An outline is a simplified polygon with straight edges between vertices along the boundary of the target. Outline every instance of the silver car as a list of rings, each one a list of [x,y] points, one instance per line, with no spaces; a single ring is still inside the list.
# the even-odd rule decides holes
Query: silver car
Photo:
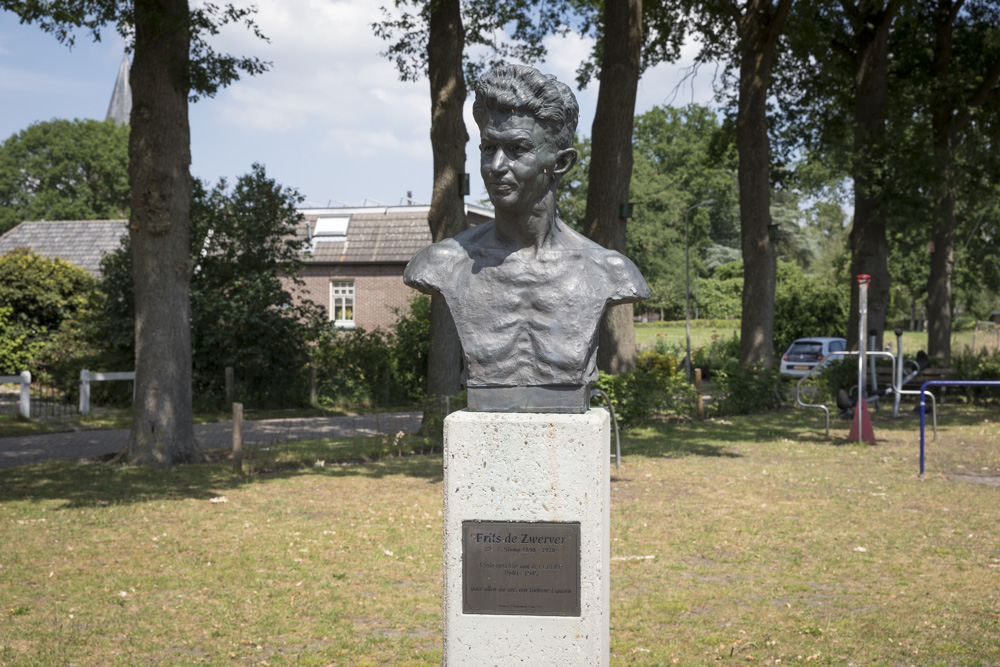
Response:
[[[780,374],[799,377],[807,375],[816,365],[824,365],[829,362],[831,353],[846,350],[846,339],[837,337],[812,337],[796,339],[782,357],[780,365]]]

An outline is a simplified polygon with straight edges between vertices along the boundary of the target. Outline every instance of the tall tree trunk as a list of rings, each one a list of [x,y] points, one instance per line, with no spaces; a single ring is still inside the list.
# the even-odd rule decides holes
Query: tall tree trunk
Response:
[[[959,75],[952,71],[952,55],[955,21],[963,2],[959,0],[938,0],[934,18],[935,41],[933,67],[934,89],[931,112],[934,141],[935,169],[934,183],[937,189],[937,219],[931,234],[932,249],[927,287],[928,355],[949,361],[951,352],[952,308],[952,274],[954,266],[954,244],[956,221],[957,180],[956,153],[960,140],[960,134],[971,121],[973,109],[988,103],[998,95],[1000,76],[1000,60],[994,61],[968,99],[955,99],[949,93],[951,77]]]
[[[191,268],[189,243],[192,182],[190,174],[190,133],[188,121],[188,92],[185,80],[190,47],[188,26],[189,12],[187,0],[135,0],[135,48],[130,80],[133,94],[129,148],[131,201],[130,233],[135,301],[135,401],[133,423],[124,457],[130,464],[167,465],[201,460],[202,454],[193,434],[189,289]]]
[[[633,163],[632,137],[637,89],[640,72],[640,57],[642,38],[642,0],[606,0],[604,7],[604,22],[605,28],[599,92],[592,130],[592,147],[584,228],[588,237],[607,248],[624,253],[626,249],[627,219],[622,216],[621,206],[629,201],[629,189]],[[613,374],[634,370],[636,364],[633,313],[632,303],[611,307],[605,314],[600,324],[597,363],[600,369]]]
[[[849,346],[854,347],[858,342],[859,304],[859,287],[855,276],[864,274],[871,276],[868,292],[868,327],[877,331],[878,345],[882,340],[890,298],[891,277],[888,270],[888,242],[886,233],[885,216],[881,214],[884,159],[887,153],[881,146],[885,134],[886,104],[888,89],[888,40],[890,28],[900,4],[897,0],[890,0],[887,7],[883,7],[883,0],[864,0],[856,9],[854,24],[853,74],[854,78],[854,157],[851,171],[854,187],[855,204],[853,225],[850,235],[851,259],[851,300],[847,336]]]
[[[767,98],[775,46],[785,23],[793,0],[781,0],[776,8],[770,0],[751,0],[742,15],[733,1],[727,3],[736,21],[740,42],[740,83],[737,122],[738,177],[741,224],[741,243],[744,265],[740,351],[740,364],[761,363],[768,367],[773,365],[774,302],[776,279],[776,252],[769,235],[770,218],[770,146],[767,128]]]
[[[465,147],[468,137],[462,112],[466,94],[462,63],[464,37],[460,0],[430,0],[428,52],[428,68],[432,105],[431,140],[433,149],[434,183],[429,218],[429,223],[433,241],[438,242],[453,236],[467,228],[467,224],[461,187],[465,164]],[[431,312],[427,391],[430,396],[441,397],[457,393],[461,388],[461,344],[449,309],[441,297],[433,297]]]
[[[946,92],[952,52],[955,3],[951,0],[939,0],[934,16],[935,45],[932,69],[934,92],[931,113],[934,148],[935,182],[937,189],[937,219],[932,226],[931,239],[930,268],[927,286],[928,355],[944,359],[946,363],[950,360],[951,348],[952,285],[951,278],[954,265],[954,236],[956,189],[954,166],[954,155],[957,131],[952,122],[952,101]]]

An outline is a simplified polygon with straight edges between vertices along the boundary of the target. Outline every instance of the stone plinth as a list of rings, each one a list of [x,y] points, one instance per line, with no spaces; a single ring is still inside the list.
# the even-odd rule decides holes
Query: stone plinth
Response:
[[[444,433],[444,662],[448,665],[605,665],[609,664],[610,542],[610,426],[607,411],[595,408],[584,414],[485,413],[463,411],[447,416]],[[573,568],[578,558],[578,578]]]

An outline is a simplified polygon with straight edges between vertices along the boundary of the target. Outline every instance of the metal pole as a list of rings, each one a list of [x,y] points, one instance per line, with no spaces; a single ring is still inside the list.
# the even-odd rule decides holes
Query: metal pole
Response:
[[[685,213],[685,298],[685,317],[686,345],[685,368],[686,378],[689,383],[692,381],[691,362],[690,321],[690,286],[689,263],[689,223],[690,213],[697,208],[714,204],[715,200],[709,199],[694,205],[688,208]]]
[[[866,358],[866,346],[867,314],[868,310],[867,301],[870,276],[862,274],[857,276],[859,291],[859,319],[858,340],[859,352],[858,375],[858,400],[855,410],[855,417],[858,421],[858,440],[859,444],[863,442],[863,431],[861,419],[862,402],[866,400],[865,364]]]
[[[873,395],[878,395],[879,391],[877,378],[876,365],[876,358],[870,355],[868,359],[869,381],[869,387]],[[873,351],[877,351],[877,331],[873,328],[869,333],[869,350]]]
[[[903,332],[902,328],[896,328],[895,331],[897,341],[896,356],[896,364],[895,373],[896,377],[895,388],[900,390],[902,389],[903,367],[902,336]],[[899,391],[895,391],[894,402],[893,417],[897,419],[901,400],[901,395]]]

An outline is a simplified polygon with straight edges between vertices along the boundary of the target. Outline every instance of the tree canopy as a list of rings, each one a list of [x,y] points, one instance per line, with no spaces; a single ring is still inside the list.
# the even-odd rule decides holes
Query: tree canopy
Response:
[[[319,308],[310,302],[293,299],[293,293],[300,281],[295,277],[301,265],[301,243],[294,234],[301,216],[295,208],[302,198],[269,178],[263,166],[254,164],[250,173],[239,177],[231,188],[224,179],[212,187],[196,181],[192,206],[189,260],[193,268],[191,283],[191,315],[193,379],[199,395],[208,400],[221,399],[225,367],[233,367],[248,400],[258,404],[283,398],[302,383],[264,381],[277,375],[297,377],[308,360],[308,340],[315,337],[309,332],[322,318]],[[132,270],[129,240],[126,236],[120,248],[102,260],[101,306],[93,318],[92,339],[126,351],[134,346],[134,297],[128,277]]]
[[[128,161],[129,126],[118,126],[113,121],[77,120],[53,120],[33,124],[0,144],[0,234],[24,220],[68,220],[123,219],[129,216]]]

